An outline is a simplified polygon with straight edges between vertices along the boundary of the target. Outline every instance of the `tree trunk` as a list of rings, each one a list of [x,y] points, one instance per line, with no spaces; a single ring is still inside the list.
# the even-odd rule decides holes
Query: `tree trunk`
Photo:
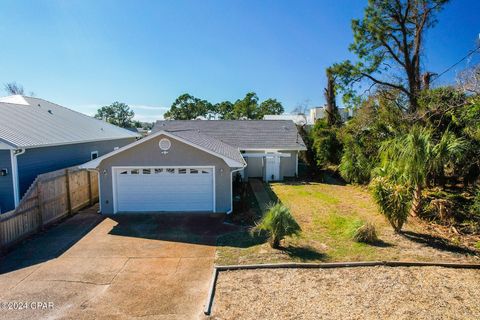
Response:
[[[331,126],[335,125],[337,120],[336,118],[337,110],[336,106],[335,87],[335,80],[333,75],[329,68],[326,72],[327,76],[327,88],[325,88],[325,93],[324,93],[326,101],[326,105],[327,121],[329,125],[330,126]]]
[[[272,238],[270,242],[272,248],[277,249],[280,247],[280,239],[279,239],[276,237],[272,237]]]
[[[421,185],[417,185],[415,188],[413,196],[412,205],[410,212],[410,215],[413,216],[417,216],[420,211],[421,205],[422,195],[422,191],[423,189]]]

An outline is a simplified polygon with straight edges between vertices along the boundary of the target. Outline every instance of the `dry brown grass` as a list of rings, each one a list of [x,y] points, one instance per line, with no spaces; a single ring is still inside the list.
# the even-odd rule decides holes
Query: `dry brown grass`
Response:
[[[402,319],[480,319],[480,270],[464,270],[433,267],[363,267],[361,268],[315,269],[292,269],[258,270],[221,272],[217,284],[216,296],[213,307],[212,319],[287,319]]]

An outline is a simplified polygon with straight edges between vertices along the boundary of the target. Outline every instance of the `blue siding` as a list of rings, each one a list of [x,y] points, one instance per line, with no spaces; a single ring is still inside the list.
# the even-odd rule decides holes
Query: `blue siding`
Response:
[[[0,170],[6,168],[8,171],[8,175],[4,176],[0,176],[0,213],[3,213],[12,210],[14,207],[13,184],[12,179],[12,174],[11,163],[10,150],[0,150]]]
[[[49,172],[81,164],[90,161],[92,151],[98,151],[98,156],[101,156],[114,150],[115,147],[121,147],[135,141],[135,138],[129,138],[123,139],[107,141],[102,141],[79,144],[66,145],[51,147],[44,147],[29,149],[23,154],[18,156],[17,161],[18,161],[20,198],[24,195],[38,174]]]

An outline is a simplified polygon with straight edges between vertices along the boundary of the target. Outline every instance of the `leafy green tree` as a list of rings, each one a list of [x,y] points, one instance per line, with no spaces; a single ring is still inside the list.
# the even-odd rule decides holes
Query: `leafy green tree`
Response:
[[[387,92],[378,92],[374,95],[371,95],[357,110],[355,116],[344,125],[340,130],[339,136],[343,146],[343,152],[339,167],[340,175],[348,182],[364,184],[369,183],[372,169],[377,165],[378,159],[378,151],[383,141],[392,137],[406,129],[406,124],[402,119],[401,111],[396,108],[390,99],[385,98],[386,93],[391,97],[395,93]]]
[[[206,117],[213,109],[212,104],[205,100],[200,99],[186,93],[179,96],[172,105],[169,111],[164,114],[164,119],[177,120],[191,120],[195,119],[199,117]]]
[[[342,153],[342,145],[337,135],[339,130],[335,127],[330,127],[326,119],[317,120],[312,130],[310,135],[313,142],[312,148],[314,153],[314,156],[317,166],[321,168],[325,168],[329,165],[335,165],[339,164]]]
[[[249,92],[243,99],[239,99],[234,103],[233,108],[233,115],[234,119],[257,119],[258,107],[258,96],[253,92]]]
[[[234,104],[229,101],[224,101],[214,105],[214,111],[218,116],[220,119],[225,120],[229,120],[234,119],[233,112],[233,105]]]
[[[336,75],[341,89],[346,94],[343,98],[350,98],[355,95],[355,89],[359,85],[367,83],[371,86],[378,85],[399,91],[408,98],[407,112],[414,113],[418,107],[418,96],[422,88],[421,65],[421,56],[424,50],[424,32],[435,24],[436,20],[435,16],[449,0],[370,0],[365,10],[363,19],[356,19],[352,21],[352,28],[354,36],[354,41],[348,49],[359,59],[356,63],[349,60],[333,65],[332,70]]]
[[[343,152],[339,168],[340,175],[348,182],[353,183],[364,184],[370,182],[370,175],[373,168],[373,162],[366,155],[364,151],[358,141],[354,141],[350,139],[350,140],[344,142]]]
[[[265,231],[269,234],[270,240],[270,244],[272,248],[279,248],[281,240],[282,240],[287,236],[299,235],[301,231],[301,228],[295,220],[290,211],[287,207],[279,203],[277,203],[269,208],[267,212],[264,216],[261,221],[254,229],[254,231]]]
[[[284,109],[281,103],[275,99],[270,98],[262,102],[261,103],[255,116],[256,119],[262,119],[266,115],[278,115],[283,113]]]
[[[95,118],[100,119],[112,124],[120,127],[127,128],[131,127],[133,123],[132,120],[134,116],[134,113],[127,104],[119,102],[115,102],[108,106],[105,106],[97,110]]]

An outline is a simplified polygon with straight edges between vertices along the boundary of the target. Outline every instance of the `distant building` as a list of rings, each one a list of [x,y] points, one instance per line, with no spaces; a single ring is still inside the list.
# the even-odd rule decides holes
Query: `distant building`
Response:
[[[309,119],[311,119],[308,115],[304,115],[298,114],[300,115],[294,114],[282,114],[280,115],[266,115],[262,118],[265,120],[291,120],[297,125],[311,125],[314,123]]]
[[[327,113],[326,112],[326,106],[323,106],[319,107],[315,107],[310,109],[310,118],[313,124],[316,120],[325,118]],[[346,121],[351,117],[353,117],[354,113],[352,109],[342,108],[338,108],[338,111],[342,120],[342,121]]]

